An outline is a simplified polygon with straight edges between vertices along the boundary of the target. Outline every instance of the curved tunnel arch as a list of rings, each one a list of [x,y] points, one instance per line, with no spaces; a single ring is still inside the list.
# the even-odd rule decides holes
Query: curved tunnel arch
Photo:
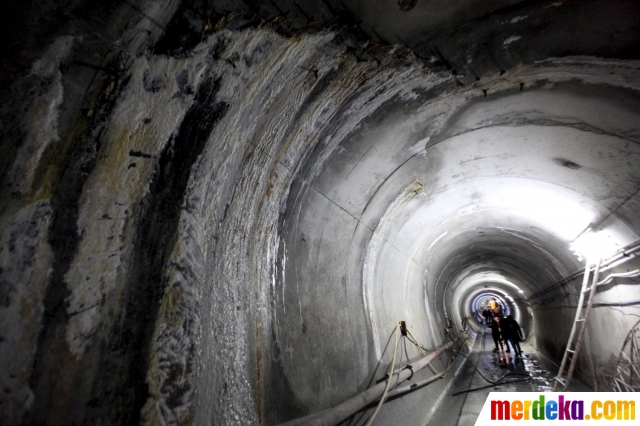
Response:
[[[148,2],[60,5],[51,18],[33,2],[32,34],[19,30],[17,59],[3,107],[2,186],[0,267],[3,380],[7,389],[0,400],[13,408],[0,423],[47,423],[55,412],[59,423],[137,424],[272,424],[338,404],[380,378],[380,366],[388,362],[390,331],[404,319],[424,347],[437,348],[487,294],[502,297],[539,351],[556,360],[562,355],[575,306],[581,264],[568,249],[568,243],[590,225],[608,237],[612,251],[628,248],[640,239],[640,152],[637,6],[633,1],[565,3],[508,2],[466,9],[464,19],[444,12],[439,23],[423,22],[428,2],[420,2],[405,35],[394,33],[407,17],[394,10],[392,26],[378,30],[397,45],[381,43],[370,15],[374,2],[363,2],[364,24],[330,2],[277,1],[250,8],[242,2]],[[610,361],[638,311],[636,278],[604,286],[578,374],[592,388],[607,388]],[[382,424],[422,424],[446,390],[448,379],[386,405],[377,420]],[[638,266],[632,251],[621,256],[606,272],[629,272]],[[576,22],[576,32],[567,32],[567,20]]]
[[[438,127],[427,119],[418,119],[422,107],[416,107],[414,115],[404,110],[400,118],[391,111],[364,126],[366,135],[374,135],[375,144],[355,133],[337,150],[312,185],[319,190],[324,204],[328,199],[353,225],[343,240],[333,240],[324,232],[344,227],[344,217],[319,215],[300,225],[284,239],[291,245],[296,235],[317,244],[316,256],[325,264],[333,252],[349,254],[349,265],[306,278],[310,283],[330,281],[344,297],[344,302],[302,304],[302,312],[345,310],[349,318],[339,316],[335,326],[352,331],[344,343],[333,341],[336,351],[348,357],[355,352],[369,358],[369,371],[354,361],[346,370],[362,369],[358,377],[363,384],[385,350],[387,333],[400,318],[415,326],[414,334],[429,347],[437,346],[447,334],[447,319],[461,325],[462,319],[472,313],[471,299],[487,281],[513,310],[528,336],[547,335],[546,324],[540,326],[527,298],[580,269],[581,264],[569,249],[569,243],[587,228],[604,222],[635,193],[638,174],[636,163],[627,159],[640,156],[633,105],[612,99],[600,85],[608,84],[613,92],[620,90],[615,79],[609,80],[606,72],[588,74],[580,84],[576,74],[566,83],[563,69],[540,69],[540,77],[527,68],[527,91],[497,90],[487,97],[471,96],[464,91],[455,92],[456,103],[448,94],[443,102],[458,106],[450,110],[443,131],[425,137],[420,128]],[[638,239],[635,220],[618,219],[615,230],[604,228],[613,242],[612,252]],[[348,288],[363,286],[364,316],[354,315],[359,291],[350,296]],[[358,380],[352,377],[339,378],[343,370],[337,370],[331,386],[341,388]],[[353,336],[367,332],[369,344],[353,345]],[[323,210],[317,203],[302,201],[302,211]],[[296,255],[288,255],[288,268],[308,268],[308,264],[297,265]],[[428,100],[429,110],[439,110],[438,101]],[[364,232],[366,247],[356,235]],[[355,270],[364,264],[361,277]],[[408,126],[415,136],[407,137]],[[637,102],[631,90],[631,103]],[[295,286],[306,285],[298,279]]]

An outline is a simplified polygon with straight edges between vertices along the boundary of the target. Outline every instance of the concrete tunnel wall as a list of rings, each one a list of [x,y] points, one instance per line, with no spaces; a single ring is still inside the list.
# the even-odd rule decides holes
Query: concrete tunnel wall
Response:
[[[565,72],[548,69],[540,70],[545,85],[539,85],[533,72],[527,69],[527,94],[510,88],[486,98],[481,93],[455,109],[447,96],[445,113],[435,100],[412,110],[394,104],[362,123],[361,129],[337,150],[323,174],[302,189],[295,199],[302,207],[289,224],[290,236],[285,239],[287,262],[283,293],[284,303],[301,311],[279,328],[285,341],[292,341],[292,352],[307,351],[344,357],[340,362],[351,364],[329,372],[286,366],[296,378],[302,375],[300,396],[307,390],[310,404],[322,405],[315,396],[353,385],[359,380],[365,386],[369,378],[359,362],[358,351],[369,357],[372,367],[380,357],[390,333],[400,318],[408,321],[420,341],[433,348],[445,341],[446,316],[459,325],[471,311],[471,294],[486,283],[512,297],[515,313],[530,340],[537,340],[539,349],[555,358],[560,357],[573,320],[570,307],[540,306],[540,301],[528,297],[581,268],[567,244],[591,224],[609,217],[615,190],[627,187],[615,204],[637,195],[637,164],[626,158],[638,156],[637,147],[627,141],[638,138],[633,100],[620,96],[621,103],[596,98],[605,93],[588,84],[576,85],[577,72],[570,82],[549,83]],[[621,346],[626,332],[613,337],[595,332],[609,349],[597,353],[603,360],[594,369],[611,368],[611,359]],[[637,240],[635,218],[617,218],[628,227],[612,236],[622,247]],[[593,322],[629,329],[636,321],[598,311]],[[331,338],[331,348],[313,335],[327,335],[326,329],[349,333],[342,339]],[[419,398],[408,411],[426,416],[429,408]],[[388,410],[390,423],[412,404],[405,400],[397,411]],[[593,367],[582,379],[596,388]],[[562,298],[578,290],[570,286],[552,297]],[[441,389],[434,388],[424,391],[436,400]],[[601,163],[603,157],[619,166],[611,167]],[[598,386],[609,386],[605,373]],[[587,350],[583,359],[598,359]],[[576,173],[582,167],[591,169],[586,174]],[[607,128],[617,128],[615,136],[608,134]],[[305,329],[317,329],[305,339]],[[368,342],[357,339],[368,332]],[[317,384],[309,391],[307,382]]]
[[[2,424],[136,423],[147,424],[273,424],[335,405],[377,380],[391,355],[384,348],[397,321],[405,320],[424,347],[434,348],[449,340],[447,318],[457,328],[473,309],[473,297],[484,291],[504,294],[534,345],[553,360],[560,358],[573,320],[582,264],[568,251],[568,243],[591,224],[607,236],[613,251],[633,246],[640,236],[640,151],[637,7],[633,2],[544,3],[514,2],[496,13],[435,33],[438,23],[411,34],[419,42],[406,44],[385,33],[396,46],[366,38],[374,24],[365,12],[360,33],[332,2],[307,6],[321,23],[312,25],[291,3],[276,2],[294,11],[282,20],[271,5],[246,10],[246,5],[179,1],[63,5],[25,2],[27,31],[13,34],[3,99],[1,242],[0,246]],[[615,280],[599,294],[577,376],[594,389],[609,390],[620,347],[638,314],[637,277]],[[380,424],[422,424],[450,381],[450,377],[388,404],[378,417]],[[629,272],[639,267],[635,258],[602,273]],[[564,24],[569,18],[580,24],[568,35]],[[601,37],[616,28],[615,37]],[[436,367],[445,368],[448,355]]]

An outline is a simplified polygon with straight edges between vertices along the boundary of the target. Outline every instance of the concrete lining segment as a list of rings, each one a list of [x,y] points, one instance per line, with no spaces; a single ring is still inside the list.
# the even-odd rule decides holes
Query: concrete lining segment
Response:
[[[538,332],[527,302],[515,288],[495,282],[503,278],[530,294],[579,269],[580,265],[568,250],[568,243],[592,223],[597,223],[634,197],[640,177],[636,114],[637,95],[614,87],[616,98],[610,98],[602,87],[576,83],[548,82],[553,70],[541,71],[547,82],[525,92],[499,91],[488,97],[446,99],[446,106],[458,105],[434,121],[434,111],[442,111],[437,99],[416,107],[413,113],[401,109],[378,112],[376,121],[367,120],[337,149],[311,184],[373,232],[364,260],[363,295],[369,337],[374,336],[369,347],[370,369],[382,358],[386,333],[398,318],[416,325],[418,338],[430,347],[446,334],[446,312],[457,323],[470,312],[469,302],[481,284],[490,282],[512,298],[516,315],[528,333]],[[305,237],[321,235],[327,250],[340,250],[341,242],[327,241],[322,231],[342,226],[326,215],[298,227]],[[639,217],[625,216],[626,221],[614,220],[618,228],[613,234],[620,246],[638,238]],[[309,212],[325,210],[309,198],[296,204]],[[351,245],[349,251],[362,252],[364,248]],[[358,281],[347,281],[347,286],[360,286]],[[306,305],[304,310],[325,309]],[[528,71],[530,80],[535,80],[535,72]],[[600,74],[600,83],[606,80],[606,73]],[[317,281],[312,272],[307,279]]]

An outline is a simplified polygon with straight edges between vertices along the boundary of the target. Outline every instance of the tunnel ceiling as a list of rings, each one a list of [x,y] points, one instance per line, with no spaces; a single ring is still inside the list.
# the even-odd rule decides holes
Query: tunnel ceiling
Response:
[[[536,269],[543,271],[548,266],[556,271],[532,281],[531,286],[542,286],[567,274],[577,267],[567,256],[568,244],[587,228],[601,224],[636,195],[638,183],[637,161],[639,153],[636,118],[637,100],[625,100],[616,106],[596,96],[590,89],[588,94],[578,94],[570,87],[565,91],[559,86],[550,91],[543,88],[478,99],[452,119],[446,134],[425,138],[405,152],[384,147],[385,142],[379,141],[356,163],[345,167],[352,178],[345,179],[344,206],[355,200],[354,194],[349,194],[350,188],[358,188],[359,169],[393,171],[370,186],[372,197],[391,198],[384,191],[399,191],[392,182],[401,180],[422,186],[417,195],[393,212],[393,223],[388,224],[387,240],[412,258],[428,258],[435,271],[442,267],[437,261],[464,247],[470,254],[464,258],[500,262],[500,258],[530,258],[541,265]],[[635,219],[628,217],[610,237],[614,246],[612,252],[635,240]],[[396,147],[401,132],[388,132],[386,142]],[[612,135],[606,128],[616,128]],[[370,198],[366,205],[376,204]]]
[[[1,423],[42,423],[55,411],[61,423],[144,424],[271,424],[332,406],[366,387],[375,374],[391,331],[399,320],[406,320],[422,344],[433,349],[470,313],[478,295],[504,295],[526,327],[535,331],[529,298],[580,269],[582,265],[568,249],[568,243],[590,226],[605,235],[612,253],[640,239],[640,65],[640,11],[637,1],[426,1],[416,0],[360,1],[206,1],[58,2],[34,0],[12,4],[4,15],[3,36],[6,68],[2,75],[2,142],[0,156],[2,246],[0,252],[3,382],[7,385],[2,402],[17,407]],[[404,411],[406,424],[418,423],[426,408]]]

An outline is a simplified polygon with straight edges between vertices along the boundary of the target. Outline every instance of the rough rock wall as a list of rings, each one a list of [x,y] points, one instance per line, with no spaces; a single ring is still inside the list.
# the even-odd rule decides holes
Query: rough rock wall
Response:
[[[2,396],[6,423],[130,423],[203,424],[214,420],[230,424],[263,423],[274,405],[297,405],[271,393],[272,387],[287,387],[270,372],[278,363],[273,355],[271,314],[274,302],[278,222],[291,179],[315,145],[334,146],[367,114],[391,96],[384,88],[402,89],[404,79],[422,76],[417,67],[400,73],[375,61],[361,62],[331,42],[332,34],[287,39],[265,30],[239,33],[218,32],[201,41],[194,50],[174,57],[150,53],[117,57],[93,107],[85,109],[68,134],[57,137],[56,130],[65,94],[60,83],[62,65],[74,38],[59,37],[31,73],[44,81],[38,95],[27,101],[26,134],[8,181],[29,188],[38,177],[37,196],[25,197],[16,187],[13,202],[4,206],[2,243],[3,303],[3,354],[9,361],[2,373],[7,387]],[[42,154],[58,138],[69,148],[46,159],[59,169],[57,176],[43,168]]]
[[[70,300],[70,289],[64,281],[81,238],[76,221],[82,187],[94,164],[109,113],[127,74],[121,72],[127,61],[122,59],[144,49],[144,42],[156,40],[159,32],[152,22],[155,12],[156,24],[172,14],[172,2],[141,2],[135,15],[127,14],[134,6],[108,3],[94,9],[93,18],[83,13],[83,4],[75,3],[77,20],[57,26],[69,5],[24,3],[21,7],[32,10],[32,32],[19,25],[28,23],[18,20],[19,39],[11,39],[3,76],[11,84],[3,86],[2,127],[1,217],[2,243],[0,250],[0,290],[3,296],[3,307],[0,311],[2,368],[0,374],[3,385],[0,421],[6,424],[45,422],[62,424],[78,420],[85,410],[62,410],[69,401],[84,403],[90,395],[85,384],[78,382],[78,376],[86,373],[91,381],[92,369],[86,370],[69,353],[62,324],[73,321],[78,325],[77,314],[92,315],[96,308],[90,304],[101,300],[93,293],[97,284],[90,284],[85,300]],[[87,39],[76,35],[77,25],[91,27],[93,19],[106,19],[110,16],[111,27],[94,26]],[[76,347],[96,330],[90,325],[85,331],[79,327],[72,338]],[[114,36],[111,31],[117,34],[120,43],[117,47],[110,44]],[[99,67],[101,60],[109,64],[109,69]],[[104,253],[102,247],[92,251]]]

